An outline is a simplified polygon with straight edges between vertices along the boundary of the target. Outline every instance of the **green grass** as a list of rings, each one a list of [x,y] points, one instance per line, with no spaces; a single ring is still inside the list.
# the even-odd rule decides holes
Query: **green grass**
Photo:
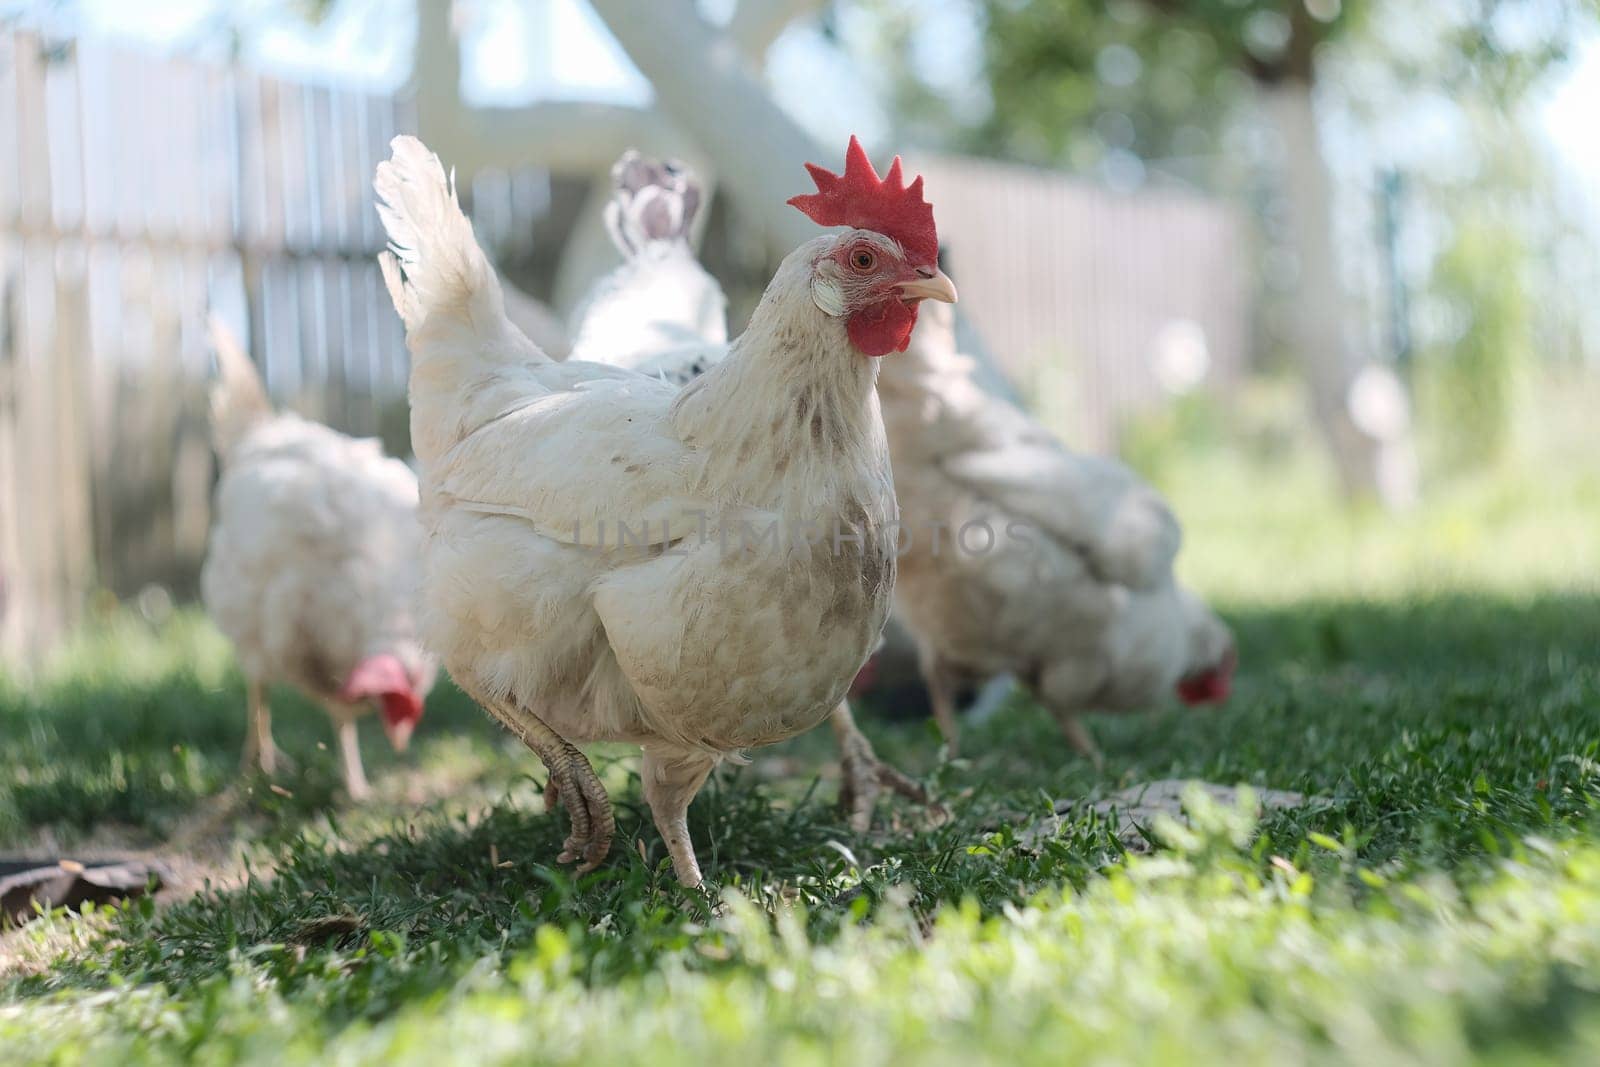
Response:
[[[852,835],[835,813],[828,738],[805,736],[717,777],[690,812],[712,892],[679,889],[639,797],[635,760],[619,748],[598,754],[619,808],[617,847],[603,869],[579,879],[551,865],[563,831],[536,800],[543,770],[447,685],[440,688],[407,759],[386,755],[374,729],[367,751],[381,800],[360,811],[341,805],[330,728],[317,710],[278,693],[279,738],[298,764],[284,795],[236,774],[243,692],[214,633],[187,613],[157,626],[119,614],[28,685],[0,683],[0,844],[196,842],[224,883],[192,898],[82,918],[51,915],[8,937],[0,951],[0,1045],[7,1063],[151,1062],[776,1063],[1593,1062],[1600,1053],[1600,598],[1592,593],[1600,539],[1600,478],[1592,462],[1534,475],[1514,456],[1497,476],[1436,486],[1429,506],[1399,520],[1340,513],[1314,488],[1322,475],[1298,453],[1246,464],[1202,453],[1161,468],[1190,527],[1186,572],[1218,599],[1238,633],[1244,661],[1235,700],[1215,712],[1166,711],[1094,722],[1108,764],[1099,774],[1073,755],[1046,716],[1022,701],[967,735],[967,759],[943,762],[930,727],[865,719],[881,753],[931,779],[956,816],[928,828],[907,808],[886,808],[874,835]],[[1044,841],[1018,834],[1063,800],[1172,776],[1298,790],[1320,801],[1264,817],[1197,804],[1194,828],[1167,826],[1153,855],[1127,856],[1111,827],[1085,811]]]

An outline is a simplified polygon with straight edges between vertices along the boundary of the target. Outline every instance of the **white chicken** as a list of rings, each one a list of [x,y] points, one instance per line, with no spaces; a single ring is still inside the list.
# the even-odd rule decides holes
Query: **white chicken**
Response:
[[[266,687],[274,682],[292,684],[323,705],[336,723],[347,789],[354,800],[370,793],[359,750],[356,718],[376,703],[388,739],[398,751],[406,748],[436,675],[436,662],[418,640],[413,604],[420,547],[416,479],[405,463],[384,456],[377,441],[353,439],[291,413],[274,413],[251,360],[225,325],[213,316],[210,331],[221,374],[211,394],[213,433],[222,468],[200,591],[209,614],[232,643],[247,683],[248,723],[243,761],[275,774],[278,753],[272,737]]]
[[[922,298],[954,300],[954,288],[937,267],[937,240],[919,179],[906,188],[897,162],[882,182],[853,140],[843,177],[812,167],[819,193],[790,201],[820,224],[851,228],[811,240],[785,258],[746,330],[724,361],[682,390],[636,371],[582,361],[552,362],[506,320],[498,286],[437,158],[414,138],[399,137],[374,181],[391,246],[381,263],[412,352],[412,437],[422,467],[422,630],[455,679],[544,760],[573,824],[559,859],[590,870],[606,856],[615,826],[610,801],[575,741],[629,741],[641,745],[643,792],[681,882],[703,881],[687,828],[688,805],[720,760],[810,729],[835,710],[882,630],[892,590],[894,500],[876,391],[877,357],[905,347]]]
[[[577,332],[585,341],[582,358],[633,368],[681,387],[720,363],[728,353],[725,294],[716,279],[701,265],[690,244],[692,222],[701,201],[701,189],[692,172],[679,162],[649,160],[631,148],[612,166],[613,196],[606,206],[605,221],[624,262],[598,282],[586,301]],[[924,787],[878,758],[870,742],[856,726],[847,700],[830,717],[841,753],[841,803],[856,831],[868,830],[878,796],[886,789],[925,805],[931,800]]]
[[[1098,750],[1078,717],[1087,710],[1116,711],[1151,706],[1174,688],[1190,704],[1226,698],[1236,657],[1229,628],[1192,592],[1175,581],[1172,566],[1181,542],[1180,525],[1159,496],[1116,461],[1071,453],[1041,425],[975,383],[973,361],[957,353],[953,317],[938,307],[922,317],[905,357],[885,367],[878,383],[901,511],[899,574],[894,614],[915,637],[935,716],[953,752],[957,743],[955,686],[1010,672],[1054,714],[1073,747],[1099,762]]]
[[[723,358],[727,349],[726,298],[720,285],[700,264],[688,242],[701,199],[700,185],[683,165],[674,161],[654,161],[631,149],[612,166],[613,194],[605,209],[605,224],[624,262],[598,281],[586,296],[576,314],[572,358],[637,369],[682,385]]]

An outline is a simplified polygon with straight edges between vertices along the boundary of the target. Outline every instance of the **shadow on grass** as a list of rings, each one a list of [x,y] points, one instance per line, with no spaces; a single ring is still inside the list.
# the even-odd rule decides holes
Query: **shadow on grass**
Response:
[[[788,780],[766,783],[755,768],[721,774],[692,808],[692,830],[711,879],[772,905],[805,901],[814,936],[869,915],[879,901],[894,895],[922,913],[963,898],[989,913],[1049,885],[1081,884],[1121,854],[1112,833],[1090,814],[1068,822],[1059,839],[1025,846],[1009,831],[1056,801],[1158,777],[1193,777],[1297,789],[1329,799],[1327,807],[1277,813],[1265,820],[1254,856],[1264,866],[1279,852],[1302,870],[1348,863],[1392,877],[1437,869],[1470,879],[1478,859],[1510,850],[1525,836],[1588,833],[1600,798],[1600,601],[1555,597],[1523,602],[1462,595],[1399,605],[1333,603],[1230,613],[1244,656],[1237,697],[1226,709],[1098,718],[1094,726],[1109,759],[1101,775],[1072,754],[1046,714],[1020,700],[970,736],[968,760],[939,765],[926,727],[867,724],[884,753],[932,775],[958,814],[948,826],[860,838],[842,827],[816,769],[832,755],[820,734],[775,751],[791,765]],[[272,876],[166,908],[129,908],[101,941],[49,973],[13,982],[11,997],[126,980],[185,986],[248,962],[267,969],[285,991],[313,985],[333,1018],[382,1017],[406,1001],[450,988],[478,967],[496,968],[551,923],[567,929],[582,979],[604,983],[678,957],[694,968],[719,965],[711,898],[676,886],[633,779],[618,795],[618,835],[604,868],[579,879],[551,866],[566,824],[509,798],[470,818],[438,807],[395,819],[376,833],[345,834],[332,807],[332,785],[279,808]],[[58,689],[39,701],[0,706],[6,736],[19,724],[29,738],[1,786],[9,812],[86,827],[109,817],[154,829],[232,777],[243,715],[236,690],[208,690],[179,678],[149,689]],[[281,701],[284,742],[313,779],[333,781],[333,759],[315,748],[329,728],[318,710]],[[420,733],[499,740],[499,732],[454,689],[442,685]],[[1317,854],[1305,840],[1312,830],[1346,841],[1349,855]],[[293,830],[313,815],[334,817],[328,828]],[[62,772],[43,784],[30,776],[58,764]]]
[[[578,877],[551,864],[565,830],[564,820],[502,802],[475,817],[426,812],[360,842],[346,840],[337,821],[329,832],[296,834],[276,850],[275,871],[232,891],[205,893],[162,910],[145,902],[124,909],[92,950],[74,954],[47,973],[14,980],[0,997],[24,998],[62,990],[157,982],[175,990],[196,986],[244,964],[261,969],[285,993],[306,992],[332,1022],[385,1016],[405,1001],[451,989],[476,968],[495,970],[552,924],[564,930],[576,956],[572,974],[583,982],[606,983],[648,971],[670,957],[700,969],[720,962],[716,890],[683,889],[640,803],[635,779],[618,798],[618,828],[612,855],[600,870]],[[974,896],[990,910],[1049,879],[1078,882],[1118,852],[1113,835],[1091,819],[1040,850],[997,845],[972,855],[970,845],[985,836],[972,814],[948,825],[886,841],[853,836],[828,804],[804,796],[798,805],[778,798],[744,772],[711,784],[694,806],[690,826],[714,882],[772,907],[806,904],[813,937],[826,938],[843,923],[860,921],[889,897],[926,913],[942,901]]]
[[[232,674],[222,686],[180,669],[143,682],[69,678],[40,691],[0,691],[0,734],[7,742],[0,764],[0,846],[36,840],[44,833],[71,841],[108,825],[133,842],[153,843],[167,836],[201,804],[241,780],[239,761],[245,725],[243,682]],[[274,735],[296,769],[279,776],[288,796],[259,789],[254,811],[278,819],[301,819],[334,809],[343,783],[327,713],[288,688],[272,690]],[[415,750],[425,760],[432,744],[464,736],[496,743],[499,730],[447,679],[430,696]],[[364,758],[370,773],[380,774],[400,763],[369,718],[363,721]]]

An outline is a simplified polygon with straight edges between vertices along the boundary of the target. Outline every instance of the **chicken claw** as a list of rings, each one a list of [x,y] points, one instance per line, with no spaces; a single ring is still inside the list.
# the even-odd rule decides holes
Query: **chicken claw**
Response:
[[[609,853],[615,829],[614,813],[608,795],[588,759],[578,748],[558,734],[534,714],[510,702],[483,700],[478,701],[516,734],[544,763],[550,776],[545,792],[547,809],[554,811],[553,799],[557,797],[568,812],[572,828],[556,861],[562,863],[578,863],[577,873],[582,874],[596,869]]]
[[[885,788],[916,803],[927,806],[936,817],[948,817],[946,809],[932,800],[926,788],[878,758],[870,742],[856,725],[847,702],[842,702],[830,716],[840,748],[841,768],[840,805],[847,813],[852,831],[863,833],[869,829],[877,800]]]

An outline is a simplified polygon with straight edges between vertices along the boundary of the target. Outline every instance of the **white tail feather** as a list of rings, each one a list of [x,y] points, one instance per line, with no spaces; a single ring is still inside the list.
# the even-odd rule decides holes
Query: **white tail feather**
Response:
[[[470,224],[457,203],[453,175],[447,176],[438,158],[415,137],[401,135],[391,141],[391,158],[378,164],[373,185],[379,197],[377,208],[389,239],[389,249],[378,257],[393,302],[411,335],[436,315],[454,319],[474,333],[498,333],[504,320],[503,301],[497,276],[477,243]],[[413,355],[423,355],[412,342]]]
[[[209,337],[217,360],[218,378],[209,391],[210,414],[214,447],[224,458],[254,426],[272,415],[272,407],[259,373],[240,341],[219,315],[214,312],[208,317]]]
[[[481,387],[509,368],[544,363],[550,360],[506,318],[500,284],[457,201],[454,186],[436,156],[414,137],[398,136],[391,143],[392,157],[378,164],[374,181],[380,217],[389,237],[389,249],[378,256],[386,285],[405,326],[412,361],[410,387],[412,446],[424,470],[471,429],[499,412],[474,407],[472,397],[486,403]]]

